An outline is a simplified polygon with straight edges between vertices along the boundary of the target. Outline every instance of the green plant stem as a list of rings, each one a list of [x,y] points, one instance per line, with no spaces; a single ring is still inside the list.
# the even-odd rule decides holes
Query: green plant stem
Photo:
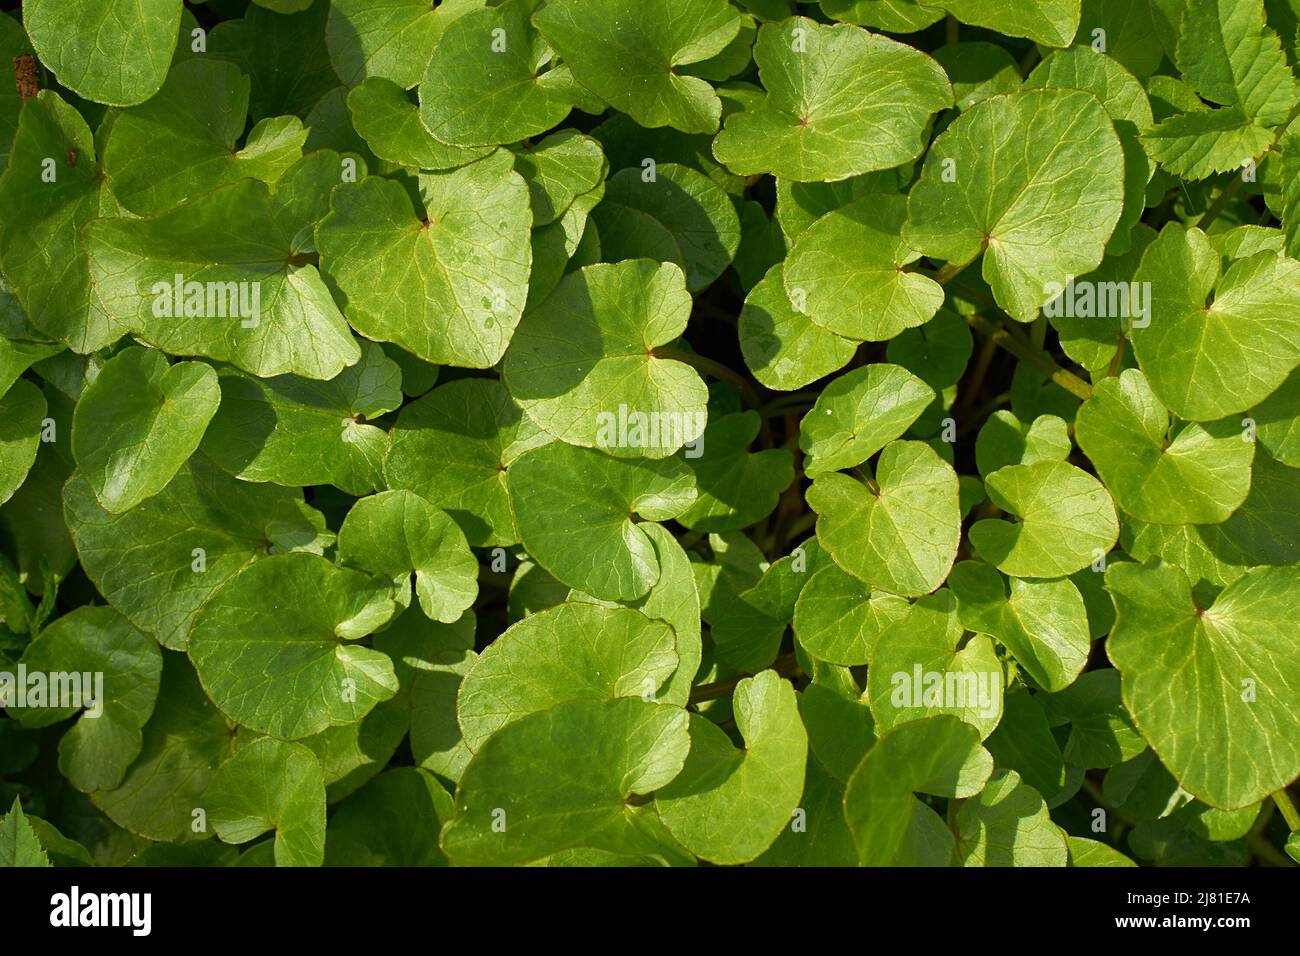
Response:
[[[1201,218],[1197,223],[1197,228],[1205,231],[1240,190],[1244,181],[1240,175],[1234,175],[1228,185],[1224,187]]]
[[[778,415],[791,413],[801,406],[811,407],[815,402],[819,393],[810,391],[783,394],[761,406],[758,410],[763,417],[774,417]]]
[[[1290,796],[1285,789],[1280,789],[1271,795],[1274,802],[1283,815],[1288,827],[1292,832],[1300,831],[1300,814]]]
[[[1015,356],[1035,365],[1047,374],[1052,381],[1082,400],[1086,400],[1091,397],[1091,387],[1077,376],[1058,365],[1046,353],[1036,349],[1029,343],[999,323],[994,323],[978,314],[964,316],[969,325]]]
[[[939,269],[927,274],[931,279],[941,286],[945,285],[960,274],[970,263],[969,262],[960,264],[952,263],[948,263]]]
[[[950,14],[946,17],[945,28],[945,42],[949,45],[956,44],[959,40],[959,21]]]
[[[670,348],[654,349],[654,357],[679,361],[734,386],[739,392],[747,407],[757,409],[762,405],[757,392],[749,382],[726,365],[693,352]]]

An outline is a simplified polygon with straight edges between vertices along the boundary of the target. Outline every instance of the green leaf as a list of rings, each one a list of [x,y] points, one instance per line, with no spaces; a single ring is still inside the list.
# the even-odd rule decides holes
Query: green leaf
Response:
[[[262,737],[232,755],[218,769],[202,797],[213,828],[223,843],[243,844],[273,829],[275,866],[320,866],[324,860],[326,819],[325,791],[321,767],[314,754],[303,745]]]
[[[91,793],[92,802],[120,827],[150,840],[180,843],[207,838],[207,832],[194,830],[196,808],[203,808],[202,796],[217,768],[229,754],[234,740],[233,729],[206,697],[191,666],[181,654],[165,653],[157,701],[150,719],[143,727],[140,752],[117,788]]]
[[[952,92],[942,68],[927,55],[896,41],[847,25],[823,25],[806,18],[796,17],[761,26],[754,53],[768,97],[756,107],[732,114],[714,144],[717,159],[738,175],[769,173],[797,181],[840,180],[853,175],[898,166],[919,156],[924,148],[925,130],[931,114],[952,104]]]
[[[425,361],[477,368],[490,367],[501,358],[523,308],[531,257],[526,231],[530,222],[526,184],[512,169],[511,155],[502,151],[459,169],[419,176],[422,210],[418,213],[406,189],[393,180],[367,176],[352,188],[334,190],[329,214],[320,222],[316,234],[322,270],[344,297],[347,320],[366,337],[393,342]]]
[[[761,421],[758,412],[750,411],[714,418],[692,448],[683,457],[694,473],[699,494],[696,500],[678,519],[685,527],[701,531],[738,530],[753,525],[773,511],[780,495],[794,480],[792,453],[786,449],[767,449],[751,454],[748,449],[759,433]]]
[[[392,659],[401,687],[398,697],[372,710],[372,717],[394,703],[401,704],[407,711],[402,727],[404,734],[409,723],[411,753],[418,766],[453,781],[459,780],[472,754],[462,736],[456,717],[456,701],[460,683],[478,659],[474,652],[476,623],[474,612],[467,612],[456,624],[446,625],[431,621],[418,611],[408,610],[374,639],[374,646]]]
[[[175,0],[28,0],[23,5],[24,25],[41,60],[58,78],[60,83],[87,99],[116,106],[130,105],[151,98],[162,85],[176,45],[183,4]]]
[[[93,136],[83,117],[54,92],[46,90],[27,102],[21,111],[6,169],[0,179],[0,260],[4,265],[4,276],[28,319],[41,332],[59,339],[78,352],[89,353],[110,345],[125,332],[122,326],[106,313],[92,287],[80,230],[93,218],[115,211],[115,204],[103,189]]]
[[[29,726],[47,726],[76,715],[77,721],[59,743],[59,770],[73,785],[84,792],[117,787],[142,747],[141,729],[152,714],[159,687],[162,660],[157,644],[111,608],[84,606],[55,620],[25,649],[22,660],[29,674],[42,673],[49,683],[49,698],[38,706],[28,690],[28,708],[9,707],[10,714]],[[66,680],[60,684],[59,674],[72,675],[71,696],[60,701],[70,687]]]
[[[603,201],[592,210],[592,220],[600,231],[602,255],[608,262],[645,258],[674,263],[685,273],[688,292],[698,292],[710,285],[734,260],[741,238],[740,222],[731,199],[715,182],[688,166],[666,163],[656,166],[649,181],[646,170],[631,168],[619,171],[608,180]]]
[[[807,455],[805,471],[810,478],[862,464],[887,444],[903,435],[935,397],[935,392],[921,380],[900,366],[883,363],[875,363],[852,370],[838,377],[823,389],[814,406],[800,422],[799,448]]]
[[[1053,578],[1074,573],[1110,551],[1118,537],[1118,522],[1113,503],[1105,488],[1095,478],[1065,461],[1049,460],[1005,467],[987,476],[984,484],[993,503],[1019,521],[981,520],[972,526],[968,535],[979,556],[1012,577]]]
[[[1214,174],[1238,169],[1244,160],[1261,155],[1271,146],[1275,138],[1274,132],[1251,122],[1239,108],[1230,107],[1216,110],[1198,110],[1176,114],[1158,123],[1142,135],[1142,142],[1148,153],[1165,171],[1189,180],[1203,179]]]
[[[1053,735],[1039,695],[1030,693],[1023,687],[1011,687],[1005,695],[1002,718],[998,726],[987,739],[985,745],[992,755],[997,766],[1015,770],[1032,787],[1042,793],[1054,794],[1063,788],[1066,778],[1066,771],[1060,747]]]
[[[163,212],[218,187],[249,176],[273,184],[300,156],[307,132],[298,118],[285,116],[264,120],[253,128],[241,149],[235,146],[245,129],[250,83],[234,64],[200,56],[177,63],[158,94],[141,105],[126,111],[113,123],[102,156],[109,190],[130,211],[144,215]]]
[[[314,379],[330,379],[360,358],[360,349],[316,268],[308,262],[300,238],[315,220],[310,211],[299,206],[293,193],[274,192],[258,180],[242,179],[153,218],[107,218],[94,221],[84,232],[96,294],[113,321],[130,327],[141,340],[171,354],[200,355],[229,363],[260,377],[291,373]]]
[[[567,701],[637,697],[651,701],[679,665],[673,628],[631,608],[608,608],[586,603],[565,603],[529,616],[511,627],[482,653],[461,684],[457,700],[457,717],[468,748],[475,753],[504,726]]]
[[[811,582],[810,572],[806,565],[809,556],[805,550],[800,553],[788,555],[772,563],[754,586],[740,593],[715,620],[709,631],[717,660],[740,672],[756,673],[771,665],[776,659],[788,626],[792,623],[797,601],[805,587],[805,582]],[[813,558],[815,566],[820,567],[830,563],[821,559],[814,538],[807,543],[806,549],[816,549]]]
[[[843,367],[854,356],[858,343],[835,334],[816,324],[806,314],[795,311],[784,289],[784,264],[779,262],[772,266],[746,297],[738,322],[740,345],[745,363],[758,381],[769,388],[784,390],[798,389]]]
[[[391,661],[385,654],[354,643],[390,619],[394,608],[381,581],[355,571],[339,568],[317,555],[294,552],[255,562],[228,581],[195,616],[188,652],[212,701],[231,719],[252,730],[288,739],[306,737],[332,726],[358,721],[381,701],[392,697],[398,686]]]
[[[629,697],[602,701],[574,700],[520,719],[491,737],[470,762],[456,792],[456,811],[441,833],[444,852],[457,865],[506,865],[532,861],[572,847],[585,846],[621,854],[671,855],[672,847],[652,807],[629,801],[629,797],[647,795],[667,785],[682,769],[691,745],[686,711]]]
[[[396,579],[404,603],[409,601],[411,577],[414,573],[414,589],[425,616],[444,623],[455,623],[473,603],[478,594],[478,564],[457,524],[447,515],[416,493],[406,490],[394,490],[364,498],[353,504],[338,533],[338,552],[341,562],[370,573]]]
[[[51,867],[50,860],[31,824],[23,812],[19,798],[15,797],[14,803],[10,811],[0,822],[0,867]]]
[[[1005,866],[1064,867],[1068,859],[1067,835],[1051,819],[1043,797],[1023,781],[1014,770],[999,770],[992,775],[984,789],[976,798],[963,802],[956,815],[955,824],[958,854],[963,866]]]
[[[105,511],[83,474],[74,476],[63,490],[64,511],[85,572],[108,601],[133,623],[168,648],[184,649],[195,614],[216,590],[246,567],[271,553],[299,549],[321,551],[330,538],[321,515],[303,502],[301,492],[239,481],[224,473],[200,454],[183,467],[162,492],[119,516]]]
[[[331,817],[326,835],[325,863],[329,866],[445,866],[449,863],[438,845],[439,829],[453,813],[453,800],[431,774],[416,768],[397,767],[382,774],[338,807]]]
[[[507,490],[506,469],[526,450],[549,440],[531,420],[524,416],[500,381],[489,379],[467,378],[443,384],[419,400],[403,407],[391,432],[391,442],[383,469],[388,487],[411,489],[448,513],[459,524],[470,544],[477,546],[514,544],[518,539]]]
[[[1136,867],[1136,863],[1128,857],[1106,844],[1095,840],[1067,835],[1068,865],[1074,867]]]
[[[885,446],[876,468],[877,491],[840,472],[818,476],[806,495],[809,505],[818,514],[817,533],[820,541],[839,566],[875,589],[909,597],[929,593],[943,582],[956,556],[960,529],[957,477],[950,466],[925,444],[901,440]]]
[[[963,561],[954,566],[949,582],[957,601],[961,623],[968,629],[992,636],[1005,645],[1019,663],[1038,685],[1049,691],[1059,690],[1074,682],[1086,665],[1090,649],[1090,639],[1084,602],[1076,586],[1068,579],[1038,581],[1010,578],[1010,594],[1000,574],[989,565],[974,561]]]
[[[1111,118],[1123,150],[1124,160],[1124,202],[1123,211],[1107,250],[1122,253],[1129,248],[1129,233],[1144,213],[1146,188],[1155,170],[1138,137],[1153,125],[1153,116],[1146,93],[1139,82],[1112,58],[1087,46],[1075,46],[1052,54],[1029,75],[1025,88],[1049,87],[1086,90],[1100,100]]]
[[[400,371],[377,344],[364,342],[361,360],[324,383],[291,375],[257,379],[228,369],[220,374],[221,404],[203,440],[202,450],[227,471],[246,481],[268,481],[290,486],[332,484],[351,494],[364,494],[382,486],[381,467],[388,448],[388,435],[380,428],[367,422],[396,408],[401,402]]]
[[[418,105],[410,100],[405,90],[390,80],[380,76],[371,76],[347,93],[347,106],[357,132],[379,158],[399,165],[429,170],[454,168],[483,158],[491,151],[487,148],[454,146],[439,141],[426,130],[421,121]]]
[[[164,355],[154,350],[134,347],[122,351],[104,365],[95,381],[89,384],[77,404],[73,422],[72,447],[80,469],[106,511],[118,515],[163,490],[197,447],[222,398],[215,371],[204,362],[185,362],[169,365]]]
[[[904,615],[885,628],[877,642],[868,675],[866,696],[875,719],[876,733],[883,733],[903,723],[947,712],[976,727],[985,739],[997,725],[1002,715],[1004,676],[991,639],[981,634],[965,642],[964,621],[959,621],[957,602],[949,591],[942,590],[920,598]]]
[[[1236,261],[1225,270],[1202,230],[1169,224],[1147,249],[1134,280],[1150,283],[1150,309],[1159,319],[1132,331],[1133,350],[1153,392],[1177,417],[1193,421],[1211,421],[1249,408],[1272,393],[1300,362],[1300,319],[1296,318],[1300,297],[1300,262],[1266,250]]]
[[[842,805],[862,866],[917,865],[916,852],[909,853],[909,832],[915,815],[934,812],[918,802],[912,793],[921,792],[952,798],[964,798],[978,794],[994,769],[991,758],[980,744],[979,733],[974,727],[946,714],[904,723],[881,737],[864,757],[849,780]],[[953,852],[951,833],[945,840],[948,850],[942,861]]]
[[[660,569],[653,542],[632,519],[635,514],[648,521],[664,521],[682,514],[696,499],[693,473],[678,459],[617,459],[596,451],[554,442],[523,454],[511,466],[506,476],[510,498],[521,539],[529,554],[558,580],[605,600],[634,600],[647,593],[659,578]]]
[[[723,865],[749,862],[769,847],[789,821],[803,790],[803,770],[807,757],[807,736],[800,719],[793,687],[770,669],[738,683],[733,697],[736,725],[746,746],[737,752],[724,732],[702,715],[690,717],[690,753],[678,776],[655,794],[655,809],[675,838],[698,857]]]
[[[22,380],[14,383],[0,399],[0,503],[8,501],[23,484],[34,464],[41,442],[41,435],[47,410],[46,400],[39,389],[29,381]]]
[[[1300,576],[1295,568],[1258,568],[1230,583],[1208,606],[1195,596],[1186,573],[1174,566],[1148,561],[1148,565],[1115,564],[1106,573],[1107,586],[1115,600],[1118,618],[1106,649],[1123,676],[1123,701],[1146,740],[1184,788],[1213,807],[1232,809],[1252,804],[1300,775],[1300,746],[1293,735],[1277,734],[1274,728],[1293,725],[1298,718],[1294,688],[1300,676],[1293,610],[1300,590]]]
[[[875,195],[856,200],[818,219],[799,236],[786,260],[783,273],[786,292],[796,311],[807,313],[814,323],[844,338],[881,342],[892,338],[905,329],[922,325],[932,318],[945,299],[942,287],[932,280],[902,268],[919,257],[901,238],[901,230],[908,213],[904,197]]]
[[[1095,97],[1079,90],[1034,90],[992,97],[965,110],[934,142],[909,197],[909,217],[902,234],[913,250],[961,266],[984,253],[982,273],[999,305],[1018,321],[1028,322],[1059,293],[1068,277],[1089,272],[1098,265],[1123,208],[1124,154],[1106,110]]]
[[[1300,470],[1279,464],[1262,451],[1257,451],[1253,467],[1250,492],[1245,501],[1224,523],[1213,525],[1184,525],[1171,527],[1126,520],[1122,539],[1126,550],[1140,562],[1157,555],[1183,568],[1193,580],[1202,579],[1221,585],[1229,583],[1250,568],[1259,565],[1290,565],[1300,560]]]
[[[922,6],[941,7],[962,22],[991,29],[1013,36],[1025,37],[1048,47],[1068,47],[1074,38],[1080,21],[1081,11],[1081,0],[1031,0],[1023,3],[1004,0],[918,0]]]
[[[1144,743],[1133,726],[1131,717],[1121,702],[1120,674],[1112,668],[1084,672],[1072,685],[1045,698],[1045,706],[1052,724],[1070,723],[1070,730],[1062,754],[1069,764],[1087,769],[1111,767],[1135,757],[1145,749]]]
[[[832,562],[826,562],[814,572],[798,595],[794,610],[793,627],[800,647],[820,660],[847,666],[869,664],[880,635],[893,623],[906,616],[910,605],[904,598],[882,592],[873,592],[861,581]]]
[[[1171,442],[1170,414],[1152,392],[1140,370],[1129,369],[1117,377],[1103,379],[1094,388],[1092,397],[1080,408],[1075,428],[1079,442],[1125,512],[1142,521],[1173,525],[1194,523],[1211,524],[1225,521],[1247,497],[1255,448],[1238,424],[1230,420],[1200,425],[1191,422],[1175,432]]]
[[[514,399],[545,432],[569,444],[608,449],[612,455],[664,458],[700,436],[705,427],[707,392],[696,370],[675,359],[657,357],[654,350],[674,340],[686,328],[691,302],[681,271],[676,265],[642,260],[588,266],[568,275],[544,302],[529,313],[519,327],[502,364],[503,379]]]
[[[1276,460],[1293,467],[1300,467],[1300,372],[1293,371],[1286,381],[1252,411],[1251,416],[1256,422],[1258,440]]]
[[[993,413],[982,426],[976,440],[975,449],[977,466],[981,474],[986,476],[1002,468],[1014,465],[1031,464],[1038,461],[1066,460],[1072,449],[1067,423],[1055,415],[1042,415],[1027,424],[1021,422],[1011,410],[1000,410]]]
[[[449,23],[482,5],[482,0],[444,0],[435,7],[426,0],[393,0],[378,4],[371,0],[330,0],[326,36],[331,62],[340,79],[348,86],[355,86],[370,77],[381,77],[392,81],[405,90],[417,84],[441,35]]]
[[[676,68],[702,62],[721,52],[734,38],[745,21],[723,0],[552,0],[532,18],[545,39],[565,61],[576,80],[610,105],[624,112],[644,128],[671,127],[689,133],[712,133],[717,129],[722,105],[712,87],[702,79],[677,73]]]
[[[992,43],[977,41],[947,44],[934,51],[933,55],[944,70],[952,84],[955,103],[957,111],[968,109],[976,103],[995,95],[1014,92],[1020,88],[1022,81],[1016,62],[1008,51]]]
[[[569,89],[573,82],[566,69],[544,69],[552,53],[528,19],[533,0],[506,0],[498,5],[468,13],[447,26],[437,44],[420,85],[420,118],[425,128],[439,141],[460,146],[488,146],[526,139],[550,129],[565,119],[573,104]]]
[[[1203,3],[1189,4],[1180,24],[1176,58],[1177,66],[1189,84],[1204,98],[1227,107],[1237,107],[1249,118],[1269,128],[1283,124],[1297,100],[1297,86],[1278,36],[1266,25],[1264,4],[1259,0],[1209,0]]]

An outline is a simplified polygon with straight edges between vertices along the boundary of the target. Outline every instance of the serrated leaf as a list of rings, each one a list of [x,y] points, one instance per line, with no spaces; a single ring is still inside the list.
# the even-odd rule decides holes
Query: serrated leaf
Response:
[[[841,472],[820,475],[805,495],[811,508],[818,514],[818,539],[840,567],[877,589],[907,597],[928,593],[942,584],[956,556],[960,527],[956,474],[930,447],[918,442],[900,441],[888,444],[882,452],[876,470],[877,491]]]
[[[196,615],[187,652],[213,701],[231,719],[252,730],[288,739],[310,736],[330,726],[356,722],[381,701],[392,697],[398,686],[389,657],[355,642],[391,618],[394,607],[381,580],[335,566],[317,554],[291,553],[255,562],[228,581]]]
[[[1124,702],[1142,733],[1182,786],[1211,805],[1227,809],[1248,806],[1300,774],[1300,747],[1293,735],[1277,734],[1273,729],[1297,722],[1295,687],[1300,681],[1293,609],[1300,590],[1300,579],[1295,568],[1258,568],[1231,583],[1206,607],[1193,594],[1187,575],[1177,567],[1149,561],[1147,565],[1117,564],[1107,570],[1107,586],[1116,600],[1118,617],[1106,649],[1123,676]]]
[[[15,797],[14,803],[10,811],[0,822],[0,867],[50,867],[51,863],[47,854],[31,824],[23,812],[19,798]]]
[[[107,512],[118,515],[163,490],[197,447],[222,398],[215,370],[204,362],[182,362],[171,366],[160,352],[143,348],[128,348],[106,363],[78,401],[73,421],[72,448],[79,467]]]
[[[716,158],[741,176],[767,172],[797,181],[838,180],[854,175],[894,167],[913,159],[923,151],[923,133],[931,114],[952,104],[952,92],[942,68],[925,54],[896,41],[847,25],[825,26],[807,18],[797,17],[762,25],[754,51],[767,97],[758,107],[731,114],[713,146]]]
[[[964,111],[933,143],[908,201],[909,217],[902,234],[912,248],[930,257],[964,265],[984,253],[982,273],[999,305],[1018,321],[1028,322],[1059,292],[1069,276],[1085,274],[1098,265],[1123,208],[1124,154],[1109,116],[1096,97],[1081,91],[1048,89],[1027,91],[989,98]]]

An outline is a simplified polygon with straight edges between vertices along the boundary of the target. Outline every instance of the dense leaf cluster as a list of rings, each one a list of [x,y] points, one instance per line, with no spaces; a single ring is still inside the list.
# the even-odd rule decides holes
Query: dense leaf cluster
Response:
[[[0,154],[0,792],[0,864],[251,865],[1239,865],[1300,860],[1300,820],[1286,789],[1300,774],[1300,140],[1297,4],[1286,0],[238,0],[27,0],[0,24]]]

